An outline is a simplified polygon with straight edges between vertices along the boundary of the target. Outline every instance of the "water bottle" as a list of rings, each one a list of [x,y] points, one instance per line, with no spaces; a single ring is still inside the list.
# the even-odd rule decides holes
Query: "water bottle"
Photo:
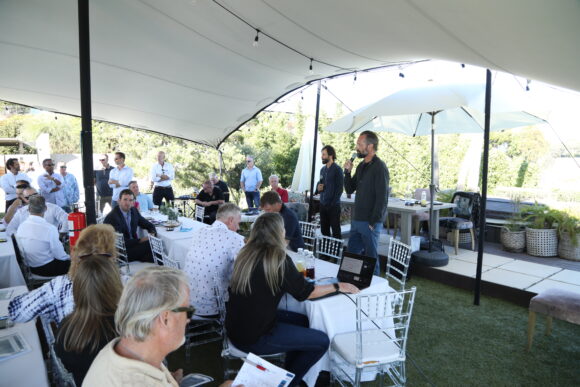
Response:
[[[426,191],[422,191],[421,194],[421,206],[426,207],[427,204],[427,200]]]

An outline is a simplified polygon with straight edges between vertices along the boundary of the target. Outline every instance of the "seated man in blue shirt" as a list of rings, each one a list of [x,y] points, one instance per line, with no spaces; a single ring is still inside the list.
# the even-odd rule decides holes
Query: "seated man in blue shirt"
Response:
[[[274,191],[268,191],[262,195],[260,202],[261,208],[266,212],[279,212],[284,221],[285,233],[285,238],[288,244],[288,246],[292,251],[296,251],[300,248],[304,248],[305,246],[302,236],[297,216],[294,212],[283,204],[279,194]]]
[[[128,186],[135,196],[135,206],[140,210],[138,211],[143,212],[150,211],[154,206],[152,198],[148,195],[140,193],[139,187],[137,181],[131,181]]]

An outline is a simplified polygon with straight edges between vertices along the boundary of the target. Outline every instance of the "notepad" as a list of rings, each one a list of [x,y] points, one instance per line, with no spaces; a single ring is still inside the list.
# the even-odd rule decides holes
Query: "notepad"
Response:
[[[1,289],[0,292],[0,301],[10,300],[12,296],[13,292],[13,289]]]
[[[0,361],[4,361],[15,357],[21,355],[30,351],[30,347],[23,337],[20,333],[16,332],[5,336],[0,336]]]
[[[294,374],[287,371],[265,360],[254,354],[249,353],[235,379],[232,384],[233,386],[242,385],[256,387],[281,387],[288,386],[294,377]]]

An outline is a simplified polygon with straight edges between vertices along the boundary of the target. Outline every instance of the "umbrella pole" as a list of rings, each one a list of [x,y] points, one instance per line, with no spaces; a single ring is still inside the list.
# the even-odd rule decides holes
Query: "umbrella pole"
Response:
[[[78,0],[79,45],[80,87],[81,115],[81,122],[82,126],[81,137],[81,152],[83,171],[83,183],[85,194],[85,207],[87,222],[88,225],[96,223],[95,193],[94,188],[93,173],[93,161],[92,122],[91,99],[90,58],[89,12],[89,0]]]
[[[474,294],[474,305],[480,305],[481,281],[482,272],[483,250],[483,244],[485,236],[485,225],[486,221],[485,216],[486,209],[488,170],[489,148],[490,126],[491,85],[491,72],[488,68],[486,72],[486,84],[485,107],[484,138],[484,143],[482,169],[482,178],[481,201],[479,219],[478,252],[477,258],[476,275]]]
[[[312,221],[314,210],[313,212],[313,207],[314,185],[317,151],[318,132],[319,122],[320,103],[321,87],[321,82],[319,79],[317,89],[316,110],[315,114],[314,135],[314,141],[312,157],[311,175],[310,194],[309,201],[308,222]]]

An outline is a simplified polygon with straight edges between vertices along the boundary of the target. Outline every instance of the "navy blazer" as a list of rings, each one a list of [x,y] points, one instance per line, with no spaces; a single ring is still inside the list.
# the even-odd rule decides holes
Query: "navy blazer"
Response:
[[[124,235],[125,243],[127,248],[133,247],[139,243],[139,239],[137,235],[137,228],[140,227],[147,230],[150,233],[156,234],[156,230],[154,225],[143,217],[135,207],[131,207],[131,229],[128,228],[123,214],[118,205],[113,208],[113,210],[104,218],[104,223],[112,225],[116,232],[122,233]]]

